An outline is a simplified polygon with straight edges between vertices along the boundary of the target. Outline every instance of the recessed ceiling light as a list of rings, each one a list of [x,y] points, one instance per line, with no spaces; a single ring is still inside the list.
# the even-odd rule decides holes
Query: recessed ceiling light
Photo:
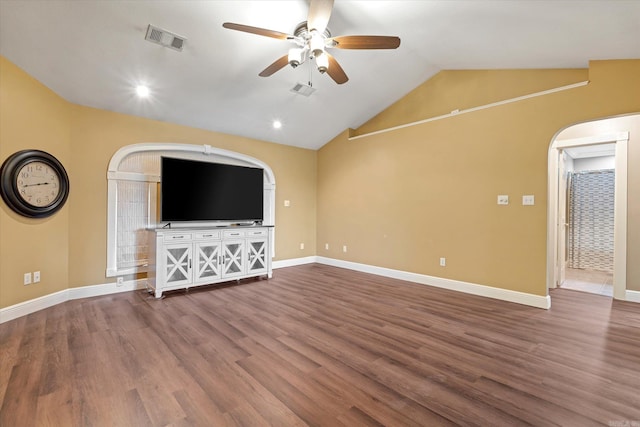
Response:
[[[282,127],[282,123],[278,120],[275,120],[273,123],[273,127],[276,129],[280,129]]]
[[[148,97],[150,93],[149,89],[147,86],[143,85],[138,85],[136,88],[136,92],[139,97]]]

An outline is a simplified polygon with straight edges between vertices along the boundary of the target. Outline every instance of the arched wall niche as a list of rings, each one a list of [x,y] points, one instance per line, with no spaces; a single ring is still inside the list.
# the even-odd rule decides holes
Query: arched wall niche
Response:
[[[246,155],[205,145],[180,144],[176,143],[140,143],[122,147],[112,157],[107,170],[108,190],[107,234],[107,262],[106,277],[112,277],[145,272],[148,264],[148,229],[163,226],[158,217],[158,188],[160,181],[160,160],[162,156],[210,162],[263,168],[264,172],[263,178],[264,186],[264,218],[263,225],[275,226],[275,177],[270,167],[262,161]],[[173,223],[172,227],[186,227],[211,226],[212,222],[202,223],[190,223],[185,224]],[[273,228],[270,228],[271,253],[273,257],[275,247],[274,242]],[[212,223],[216,225],[227,225],[224,223]]]

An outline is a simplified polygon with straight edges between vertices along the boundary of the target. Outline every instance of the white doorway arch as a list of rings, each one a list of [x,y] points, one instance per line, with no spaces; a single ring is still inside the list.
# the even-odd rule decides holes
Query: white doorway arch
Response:
[[[559,172],[560,158],[564,149],[574,147],[615,143],[615,164],[614,241],[613,294],[615,299],[626,300],[627,232],[627,166],[629,131],[621,131],[572,139],[554,139],[550,146],[548,154],[548,198],[547,251],[547,293],[560,285],[561,270],[563,259],[560,250],[560,227],[564,227],[564,220],[559,213],[560,187],[560,176]]]

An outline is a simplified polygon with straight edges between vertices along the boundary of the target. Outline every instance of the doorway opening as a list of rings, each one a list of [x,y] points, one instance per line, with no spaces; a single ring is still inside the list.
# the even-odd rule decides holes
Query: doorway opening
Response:
[[[560,148],[559,162],[558,215],[560,219],[558,260],[560,272],[558,287],[612,297],[613,292],[614,242],[615,197],[615,143],[601,144]]]
[[[547,289],[575,286],[605,294],[611,295],[617,299],[625,299],[626,287],[627,159],[629,132],[624,131],[601,134],[593,134],[576,138],[561,139],[563,132],[553,141],[549,150],[549,187]],[[611,232],[599,223],[593,223],[588,227],[578,231],[581,221],[570,216],[577,214],[575,200],[573,207],[571,189],[577,190],[572,180],[590,180],[600,172],[576,174],[576,158],[584,158],[581,166],[595,170],[594,163],[605,164],[615,171],[603,180],[598,176],[596,181],[609,181],[606,185],[613,186],[613,206],[603,207],[602,201],[596,202],[587,200],[586,205],[602,210],[612,210],[604,213],[605,220],[613,222],[612,241],[605,243],[601,231]],[[610,269],[610,286],[604,287],[609,277],[592,274],[584,270]],[[588,212],[582,222],[589,223],[597,216],[592,212]],[[604,280],[597,286],[588,286],[590,280]],[[600,251],[602,245],[610,245],[612,250]],[[588,188],[579,191],[593,194],[593,189]],[[612,266],[606,266],[606,261],[610,262]],[[611,256],[611,260],[602,259]],[[590,158],[599,160],[585,160]]]

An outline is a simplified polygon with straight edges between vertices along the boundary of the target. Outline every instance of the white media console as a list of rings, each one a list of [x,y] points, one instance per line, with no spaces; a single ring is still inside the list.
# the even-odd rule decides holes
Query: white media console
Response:
[[[271,226],[230,226],[224,227],[157,229],[150,230],[148,283],[156,298],[161,298],[163,291],[187,288],[245,278],[265,275],[272,278],[272,262],[270,238]]]

